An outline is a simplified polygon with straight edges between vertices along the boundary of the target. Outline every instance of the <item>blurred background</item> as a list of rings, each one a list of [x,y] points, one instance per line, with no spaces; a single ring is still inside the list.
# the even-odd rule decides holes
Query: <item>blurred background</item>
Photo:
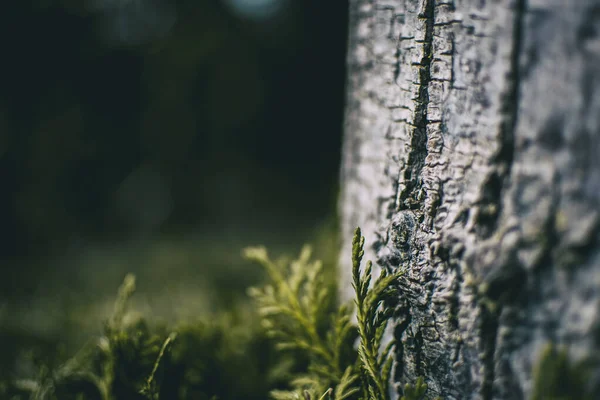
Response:
[[[347,6],[346,1],[300,0],[21,0],[6,3],[0,14],[0,335],[25,342],[43,339],[50,343],[102,330],[100,319],[108,314],[117,288],[128,271],[138,275],[138,307],[166,319],[209,313],[243,295],[246,287],[256,281],[258,269],[241,260],[241,248],[264,243],[273,253],[296,253],[304,242],[315,240],[335,247],[335,218],[344,95]]]

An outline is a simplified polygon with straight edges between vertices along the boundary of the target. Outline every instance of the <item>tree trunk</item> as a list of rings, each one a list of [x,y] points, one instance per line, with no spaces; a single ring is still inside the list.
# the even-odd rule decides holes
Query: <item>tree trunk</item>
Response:
[[[343,243],[342,261],[345,296],[350,295],[350,246],[353,229],[360,225],[367,240],[366,257],[389,269],[405,268],[394,333],[397,340],[395,379],[398,387],[422,375],[429,386],[429,395],[452,399],[530,399],[534,381],[532,372],[546,343],[564,345],[573,362],[597,355],[600,344],[600,10],[600,0],[350,0],[347,106],[340,205]],[[598,371],[597,363],[589,364],[590,372]]]

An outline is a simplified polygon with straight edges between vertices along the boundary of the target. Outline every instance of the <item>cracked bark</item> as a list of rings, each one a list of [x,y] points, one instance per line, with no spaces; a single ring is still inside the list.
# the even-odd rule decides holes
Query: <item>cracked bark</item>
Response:
[[[369,244],[365,255],[387,269],[405,268],[394,334],[398,341],[395,381],[399,386],[423,375],[432,394],[449,399],[527,399],[532,391],[532,368],[547,341],[567,346],[574,361],[598,354],[600,337],[600,0],[534,0],[351,0],[350,9],[347,109],[342,167],[340,208],[344,248],[341,257],[345,296],[351,296],[349,255],[353,228],[361,226]]]

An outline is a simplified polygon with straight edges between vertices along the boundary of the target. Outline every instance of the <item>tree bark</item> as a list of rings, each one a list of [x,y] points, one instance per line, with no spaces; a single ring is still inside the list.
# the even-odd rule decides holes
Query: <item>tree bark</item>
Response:
[[[405,268],[394,331],[397,342],[395,378],[398,387],[422,375],[429,386],[429,395],[452,399],[528,399],[532,392],[532,371],[546,342],[565,345],[574,362],[599,354],[600,334],[600,0],[350,0],[347,102],[340,205],[343,248],[341,259],[345,296],[350,296],[350,246],[353,229],[360,225],[367,240],[366,258],[387,269]],[[598,372],[598,363],[591,363],[589,368]]]

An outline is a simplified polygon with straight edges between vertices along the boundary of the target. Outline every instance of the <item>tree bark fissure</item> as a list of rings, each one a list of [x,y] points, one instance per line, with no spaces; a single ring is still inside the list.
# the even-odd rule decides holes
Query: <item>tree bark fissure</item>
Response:
[[[501,113],[504,114],[504,120],[500,127],[500,141],[499,150],[495,160],[497,168],[483,185],[483,209],[492,211],[484,218],[480,218],[478,223],[484,230],[483,239],[489,239],[497,230],[502,204],[498,202],[509,183],[515,151],[515,131],[517,126],[520,84],[520,65],[524,18],[526,10],[526,0],[517,0],[514,9],[514,17],[512,39],[512,50],[510,58],[510,67],[507,77],[508,89],[503,97]],[[496,310],[491,311],[484,306],[481,312],[482,317],[481,328],[483,361],[484,367],[482,389],[482,399],[489,400],[493,398],[493,387],[496,376],[495,365],[498,332],[503,304],[499,303]],[[487,225],[487,232],[484,231]]]
[[[424,27],[424,39],[416,42],[422,45],[422,57],[416,65],[418,69],[417,97],[414,101],[415,105],[414,110],[412,134],[407,159],[407,166],[403,174],[404,188],[398,195],[398,200],[395,211],[418,208],[420,203],[418,193],[420,186],[420,176],[428,154],[427,145],[428,108],[429,104],[429,83],[432,77],[430,73],[433,41],[434,11],[434,0],[426,0],[422,14],[418,16]]]
[[[395,379],[398,388],[423,375],[431,393],[449,399],[526,399],[532,394],[532,368],[547,341],[567,345],[574,359],[583,359],[599,349],[600,335],[600,151],[600,4],[595,0],[577,2],[541,0],[351,0],[350,7],[347,102],[340,207],[344,247],[341,262],[345,272],[353,228],[360,225],[369,241],[365,256],[387,270],[405,268],[396,314],[394,336],[397,340]],[[342,275],[345,297],[350,297],[349,275]]]

